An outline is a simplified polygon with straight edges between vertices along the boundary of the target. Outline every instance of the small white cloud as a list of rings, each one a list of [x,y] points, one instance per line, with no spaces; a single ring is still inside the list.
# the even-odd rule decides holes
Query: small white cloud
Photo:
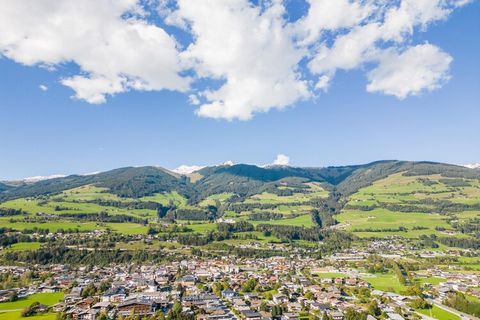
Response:
[[[196,94],[192,94],[188,96],[190,104],[195,105],[199,105],[200,103],[200,101]]]
[[[282,154],[278,154],[276,158],[273,162],[272,165],[287,166],[289,165],[290,159],[287,155]]]
[[[326,75],[324,75],[320,77],[315,86],[316,89],[321,90],[325,92],[327,91],[330,85],[330,80],[332,79],[328,76]]]
[[[424,91],[432,91],[442,86],[450,77],[448,72],[452,57],[435,46],[428,44],[424,44],[411,47],[400,54],[392,50],[384,53],[380,60],[379,66],[371,71],[368,75],[369,83],[367,86],[367,92],[381,92],[388,95],[393,95],[400,99],[403,99],[410,95],[417,95]]]
[[[177,168],[173,169],[172,172],[173,172],[184,175],[190,174],[196,171],[200,170],[205,167],[204,166],[200,166],[192,165],[193,166],[186,165],[182,165]]]
[[[234,164],[234,162],[230,160],[228,160],[224,162],[223,161],[222,165],[227,166],[233,166]]]
[[[48,90],[48,86],[41,84],[40,86],[39,84],[39,89],[42,91],[47,91]]]

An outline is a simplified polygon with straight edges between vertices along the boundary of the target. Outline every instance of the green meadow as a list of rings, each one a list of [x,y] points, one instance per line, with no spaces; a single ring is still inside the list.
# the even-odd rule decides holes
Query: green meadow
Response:
[[[364,230],[369,228],[374,229],[396,229],[400,226],[408,228],[408,232],[354,232],[361,237],[377,237],[394,235],[398,235],[409,238],[415,238],[423,234],[429,235],[439,233],[434,227],[443,227],[449,230],[450,226],[445,220],[447,218],[443,215],[437,214],[415,213],[409,212],[395,212],[379,208],[371,211],[349,210],[345,210],[335,218],[347,228],[345,229],[352,231],[356,229]],[[413,230],[414,227],[420,227],[427,228],[422,230]]]
[[[406,290],[406,286],[402,285],[399,281],[396,275],[392,273],[378,273],[374,274],[363,275],[361,278],[371,284],[373,288],[378,290],[390,292],[400,293]]]
[[[429,317],[432,317],[439,320],[457,320],[461,319],[460,317],[448,311],[443,309],[436,306],[434,306],[430,309],[422,309],[416,310],[419,312]]]
[[[346,274],[337,272],[321,272],[319,273],[313,273],[312,275],[321,279],[334,278],[346,278],[348,277]]]
[[[29,306],[34,302],[39,302],[43,304],[51,306],[57,303],[62,300],[63,300],[64,294],[63,292],[56,292],[54,293],[39,293],[31,295],[25,298],[20,299],[14,302],[4,302],[0,303],[0,311],[21,309],[25,308]]]
[[[439,175],[417,176],[404,176],[403,173],[396,173],[385,178],[374,182],[371,186],[366,187],[359,190],[349,198],[349,204],[354,205],[369,205],[381,203],[404,203],[410,201],[426,199],[441,200],[447,200],[458,203],[471,204],[480,203],[480,181],[472,179],[464,179],[466,186],[452,186],[445,183],[448,179]]]
[[[423,278],[419,278],[415,279],[415,282],[419,284],[428,284],[437,285],[442,282],[446,281],[446,279],[445,278],[437,277],[421,277]]]
[[[232,193],[221,193],[213,195],[212,195],[206,198],[199,203],[200,206],[205,207],[211,205],[215,205],[215,204],[217,200],[221,202],[219,203],[223,203],[229,199],[235,194]]]
[[[36,320],[56,320],[57,318],[57,314],[55,313],[49,313],[41,315],[31,316],[27,318],[22,317],[21,315],[21,311],[11,312],[1,312],[0,310],[0,320],[17,320],[21,319]]]
[[[288,218],[279,220],[257,221],[249,221],[254,225],[265,224],[278,225],[282,225],[301,226],[310,227],[314,226],[310,213],[305,215],[303,215],[293,218]]]
[[[15,251],[36,250],[41,247],[41,243],[39,242],[22,242],[13,244],[8,248],[4,250]]]

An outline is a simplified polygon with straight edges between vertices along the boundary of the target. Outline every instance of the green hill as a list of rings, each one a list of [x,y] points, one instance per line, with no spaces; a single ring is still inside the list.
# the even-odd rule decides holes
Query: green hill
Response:
[[[56,194],[66,190],[87,185],[94,185],[100,187],[108,188],[110,192],[121,197],[129,197],[138,198],[160,192],[176,191],[182,194],[186,195],[194,193],[186,177],[180,177],[164,169],[156,167],[126,167],[91,175],[73,175],[65,177],[45,180],[30,184],[8,189],[0,194],[0,200],[7,200],[25,197],[35,197],[35,196]]]
[[[336,224],[335,228],[348,231],[360,237],[374,237],[397,236],[408,238],[419,238],[423,236],[474,238],[480,229],[478,225],[480,209],[480,171],[453,165],[428,162],[395,161],[389,160],[360,165],[318,168],[299,168],[284,166],[261,167],[242,164],[230,166],[207,167],[189,176],[181,176],[159,167],[127,167],[87,176],[75,175],[13,186],[0,184],[0,222],[2,226],[20,230],[41,227],[53,229],[74,228],[81,230],[110,229],[125,233],[146,232],[148,224],[155,224],[160,219],[171,224],[196,223],[193,232],[206,232],[215,229],[215,221],[219,218],[251,222],[255,227],[263,224],[305,227],[328,227]]]

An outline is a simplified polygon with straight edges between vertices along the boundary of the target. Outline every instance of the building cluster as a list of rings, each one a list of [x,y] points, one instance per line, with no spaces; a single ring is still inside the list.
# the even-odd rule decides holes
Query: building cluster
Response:
[[[405,312],[414,312],[409,306],[411,301],[418,298],[372,289],[367,281],[361,280],[361,273],[353,268],[327,266],[315,259],[292,257],[288,258],[278,257],[265,259],[227,258],[175,261],[160,265],[116,265],[102,268],[92,267],[73,268],[65,265],[54,265],[47,268],[54,275],[44,282],[23,288],[0,291],[0,301],[8,298],[14,290],[19,298],[41,292],[65,292],[64,299],[51,307],[52,311],[61,313],[70,319],[95,320],[105,314],[111,319],[133,315],[142,317],[155,315],[161,312],[167,315],[177,304],[183,313],[194,315],[196,319],[209,320],[267,320],[271,319],[292,320],[309,318],[343,320],[348,309],[363,310],[365,306],[354,293],[361,289],[368,291],[370,298],[375,300],[382,314],[392,320],[404,319]],[[480,282],[479,275],[446,272],[434,269],[417,276],[440,277],[446,280],[431,288],[443,295],[453,291],[465,291]],[[0,273],[8,272],[19,276],[26,271],[26,267],[0,267]],[[316,273],[344,274],[342,277],[316,277]]]

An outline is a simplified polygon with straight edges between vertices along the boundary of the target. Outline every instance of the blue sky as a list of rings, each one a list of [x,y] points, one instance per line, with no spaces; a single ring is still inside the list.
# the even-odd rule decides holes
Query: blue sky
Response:
[[[449,80],[431,90],[427,89],[399,98],[400,93],[389,94],[382,83],[379,91],[367,92],[368,72],[382,60],[364,61],[357,67],[346,70],[337,66],[327,89],[313,90],[307,98],[295,93],[281,101],[268,102],[267,112],[259,112],[257,100],[253,99],[250,111],[240,111],[232,116],[208,111],[202,115],[198,111],[202,104],[215,103],[215,99],[206,99],[201,93],[204,87],[213,87],[220,81],[214,77],[196,80],[191,89],[153,90],[122,89],[113,95],[106,94],[103,103],[93,103],[79,96],[80,88],[61,84],[62,79],[86,73],[75,61],[50,62],[39,57],[34,63],[25,63],[23,56],[7,53],[0,43],[0,88],[0,136],[0,180],[40,175],[86,173],[133,165],[159,165],[170,169],[182,165],[209,165],[231,160],[237,163],[268,164],[279,154],[286,154],[294,166],[320,166],[364,163],[382,159],[427,160],[461,164],[480,161],[480,37],[480,2],[476,1],[455,10],[444,19],[432,22],[424,32],[417,29],[401,46],[394,46],[400,55],[411,47],[428,44],[439,48],[453,59],[448,66]],[[299,64],[303,80],[312,84],[323,74],[332,75],[331,69],[315,73],[302,65],[306,57]],[[194,70],[178,72],[184,76],[205,73],[206,66],[196,66]],[[225,103],[225,109],[237,102],[230,96],[217,98]],[[192,93],[202,99],[199,106],[188,101]],[[183,31],[173,28],[169,32],[172,37],[181,38]],[[324,42],[334,43],[336,34]],[[316,44],[307,49],[314,53]],[[170,15],[176,7],[169,7]]]

